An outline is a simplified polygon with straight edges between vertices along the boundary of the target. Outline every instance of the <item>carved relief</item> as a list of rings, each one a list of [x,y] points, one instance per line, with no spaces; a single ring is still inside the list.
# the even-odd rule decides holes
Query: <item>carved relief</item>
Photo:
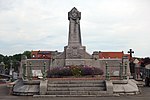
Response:
[[[78,17],[80,20],[81,16],[81,12],[80,12],[74,7],[68,14],[68,19],[70,20],[71,19],[76,20]]]
[[[66,50],[67,59],[68,58],[73,59],[77,59],[85,57],[84,56],[84,52],[86,52],[82,49],[77,48],[79,47],[72,47]]]

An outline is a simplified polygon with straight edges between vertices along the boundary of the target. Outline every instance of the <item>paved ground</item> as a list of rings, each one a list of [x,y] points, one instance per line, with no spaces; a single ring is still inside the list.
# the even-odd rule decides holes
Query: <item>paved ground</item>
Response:
[[[34,98],[31,96],[15,96],[9,95],[9,91],[5,84],[0,84],[0,100],[150,100],[150,87],[142,87],[141,89],[142,93],[138,95],[129,96],[125,96],[123,95],[119,97],[48,97]]]

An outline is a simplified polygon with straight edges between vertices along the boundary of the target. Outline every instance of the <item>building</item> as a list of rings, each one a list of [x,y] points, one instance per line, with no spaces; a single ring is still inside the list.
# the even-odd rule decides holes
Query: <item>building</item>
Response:
[[[124,55],[123,51],[121,52],[99,52],[99,58],[102,59],[116,59],[114,58],[118,59],[116,58],[121,59],[122,59]]]
[[[51,52],[53,51],[42,51],[38,50],[40,51],[31,51],[31,59],[51,59]]]

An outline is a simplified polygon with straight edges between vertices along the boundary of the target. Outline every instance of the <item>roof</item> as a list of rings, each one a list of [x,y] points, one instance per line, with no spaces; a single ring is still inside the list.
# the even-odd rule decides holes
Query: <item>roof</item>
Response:
[[[118,58],[122,59],[124,55],[124,53],[122,52],[99,52],[99,57],[100,59],[107,58]]]
[[[34,59],[50,59],[51,57],[51,51],[42,51],[38,50],[40,51],[31,51],[31,58]]]

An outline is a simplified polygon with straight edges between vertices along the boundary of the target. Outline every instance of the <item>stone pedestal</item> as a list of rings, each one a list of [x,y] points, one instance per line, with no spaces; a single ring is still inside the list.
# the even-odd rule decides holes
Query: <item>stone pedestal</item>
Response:
[[[85,57],[85,47],[83,46],[66,46],[65,48],[65,52],[66,56],[65,54],[66,58],[67,59],[84,59]]]
[[[41,80],[40,83],[40,95],[45,95],[47,91],[47,88],[48,80]]]

